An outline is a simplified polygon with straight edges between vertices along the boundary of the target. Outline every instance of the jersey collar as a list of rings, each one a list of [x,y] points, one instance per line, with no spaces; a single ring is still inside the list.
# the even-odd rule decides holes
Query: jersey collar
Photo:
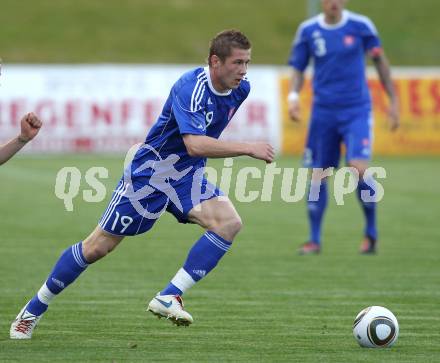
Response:
[[[220,96],[227,96],[231,94],[232,90],[233,89],[230,89],[224,92],[220,92],[216,91],[212,84],[211,78],[210,75],[209,66],[204,67],[204,69],[207,78],[209,87],[212,93],[213,92],[215,95]]]
[[[347,10],[343,10],[341,20],[337,23],[333,24],[329,24],[325,22],[325,17],[323,13],[319,14],[318,17],[318,22],[320,26],[321,27],[325,29],[330,30],[341,28],[343,26],[347,23],[349,17],[349,13]]]

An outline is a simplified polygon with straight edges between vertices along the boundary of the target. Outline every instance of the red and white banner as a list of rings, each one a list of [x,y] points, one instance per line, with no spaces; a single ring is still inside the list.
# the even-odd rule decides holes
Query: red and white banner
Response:
[[[173,84],[190,66],[95,65],[33,65],[19,66],[4,66],[0,79],[0,144],[18,134],[20,118],[27,112],[34,111],[44,122],[44,126],[37,138],[25,148],[29,151],[48,152],[125,152],[135,143],[143,141],[148,131],[157,118]],[[276,68],[254,66],[248,74],[252,87],[250,96],[235,115],[231,123],[222,135],[222,139],[248,141],[266,141],[271,143],[280,151],[279,93],[278,74]]]
[[[27,145],[24,151],[49,152],[125,152],[134,144],[143,141],[150,128],[157,118],[174,82],[193,66],[169,65],[22,65],[6,66],[2,68],[0,79],[0,145],[18,134],[20,118],[27,112],[32,111],[38,114],[44,122],[44,126],[37,138]],[[374,153],[386,155],[427,154],[440,155],[440,68],[393,68],[394,81],[400,98],[402,125],[397,133],[388,133],[386,119],[386,97],[378,80],[369,74],[369,80],[374,106],[375,124]],[[295,124],[288,120],[286,99],[289,87],[288,67],[262,66],[251,66],[248,75],[251,85],[251,93],[220,138],[227,140],[246,141],[263,141],[271,143],[277,151],[286,154],[302,154],[312,96],[309,77],[301,94],[304,123]]]

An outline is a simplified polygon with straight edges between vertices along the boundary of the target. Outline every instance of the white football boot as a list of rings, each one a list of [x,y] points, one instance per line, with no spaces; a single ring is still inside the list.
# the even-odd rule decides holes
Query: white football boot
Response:
[[[27,304],[26,304],[17,316],[11,325],[10,330],[10,339],[31,339],[33,331],[41,318],[41,316],[37,316],[30,313],[26,310]]]
[[[186,311],[184,309],[182,298],[178,295],[161,295],[157,294],[150,302],[148,306],[147,311],[149,311],[160,318],[164,317],[169,320],[173,323],[179,326],[187,326],[193,323],[193,319],[191,315]]]

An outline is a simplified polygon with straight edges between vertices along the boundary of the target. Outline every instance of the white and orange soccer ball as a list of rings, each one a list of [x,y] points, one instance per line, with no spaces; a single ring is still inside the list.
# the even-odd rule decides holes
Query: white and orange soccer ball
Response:
[[[353,333],[356,340],[361,347],[376,348],[391,347],[397,340],[399,333],[399,327],[398,322],[394,314],[389,310],[380,306],[371,306],[362,310],[356,317],[353,326]]]

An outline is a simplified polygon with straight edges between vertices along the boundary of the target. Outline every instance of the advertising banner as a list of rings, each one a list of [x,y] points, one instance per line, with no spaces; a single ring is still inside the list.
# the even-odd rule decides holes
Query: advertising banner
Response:
[[[192,68],[191,66],[93,65],[34,65],[20,66],[4,66],[0,80],[0,144],[17,135],[21,117],[27,112],[33,111],[43,120],[44,126],[38,137],[26,147],[25,151],[50,152],[126,152],[134,143],[142,142],[158,116],[173,84],[182,74]],[[263,141],[272,143],[280,151],[279,97],[278,76],[276,69],[265,67],[254,67],[247,77],[251,80],[252,89],[249,97],[236,114],[222,136],[225,140]]]
[[[44,126],[38,137],[25,148],[24,152],[126,152],[134,143],[142,142],[158,116],[174,82],[193,66],[169,65],[16,65],[3,67],[0,79],[0,144],[17,135],[20,119],[26,112],[33,111],[44,121]],[[401,126],[397,132],[390,133],[387,118],[387,98],[379,81],[370,69],[368,80],[373,100],[374,130],[374,141],[373,150],[376,155],[440,155],[440,68],[394,68],[392,73],[400,100]],[[286,67],[260,66],[251,66],[248,75],[251,85],[251,93],[221,136],[223,140],[269,142],[282,154],[302,154],[306,136],[312,101],[310,78],[308,76],[301,94],[302,118],[300,124],[288,120],[286,99],[289,89],[289,76]]]
[[[397,132],[390,132],[387,117],[388,98],[380,82],[370,70],[368,80],[373,103],[374,127],[373,152],[377,155],[440,155],[440,69],[416,69],[393,69],[393,78],[400,103],[401,126]],[[306,80],[300,98],[302,113],[302,119],[300,123],[295,123],[289,120],[287,113],[287,95],[289,91],[290,75],[286,72],[280,76],[280,82],[282,130],[282,154],[299,154],[303,152],[312,103],[312,93],[310,76]]]

